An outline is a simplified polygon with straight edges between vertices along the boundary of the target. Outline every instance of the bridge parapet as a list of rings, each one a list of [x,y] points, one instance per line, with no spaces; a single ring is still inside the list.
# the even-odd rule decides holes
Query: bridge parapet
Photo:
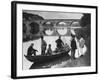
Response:
[[[30,21],[30,23],[34,22],[38,23],[38,24],[43,26],[48,25],[56,26],[60,27],[58,26],[74,26],[72,25],[74,22],[78,24],[80,23],[80,19],[45,19],[43,20],[36,20]],[[46,25],[44,25],[44,24],[45,24]],[[77,24],[77,26],[78,26],[78,25]]]

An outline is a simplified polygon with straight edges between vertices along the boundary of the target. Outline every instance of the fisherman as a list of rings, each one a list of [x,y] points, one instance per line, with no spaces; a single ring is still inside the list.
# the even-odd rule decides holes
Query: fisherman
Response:
[[[37,50],[33,48],[34,44],[32,43],[29,47],[27,52],[27,56],[32,56],[33,53],[34,55],[35,56],[36,56],[36,52],[39,52]]]
[[[57,49],[61,49],[62,48],[64,44],[62,40],[61,41],[61,36],[58,37],[60,38],[55,41],[57,44]]]
[[[75,35],[71,34],[72,38],[71,43],[71,59],[75,59],[75,51],[77,48],[77,47],[75,39]]]
[[[49,44],[49,46],[47,50],[47,55],[51,55],[52,53],[51,44]]]
[[[41,37],[42,43],[42,47],[41,45],[42,53],[40,54],[45,55],[45,53],[47,45],[46,41],[45,41],[43,36]]]

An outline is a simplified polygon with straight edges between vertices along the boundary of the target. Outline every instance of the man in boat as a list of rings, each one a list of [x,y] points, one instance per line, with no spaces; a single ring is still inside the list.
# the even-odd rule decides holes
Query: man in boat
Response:
[[[34,44],[32,43],[29,47],[27,52],[27,56],[32,56],[33,53],[34,55],[35,56],[36,56],[36,52],[39,52],[37,50],[33,48]]]
[[[42,47],[41,45],[42,53],[40,54],[45,55],[45,53],[47,45],[46,41],[45,41],[43,36],[41,37],[42,43]]]
[[[71,42],[71,59],[75,59],[75,51],[77,48],[76,42],[75,39],[75,35],[71,34],[72,39]]]
[[[62,40],[61,41],[61,36],[58,37],[60,38],[55,41],[57,44],[57,48],[58,50],[62,48],[64,44]]]
[[[87,49],[85,44],[85,40],[82,35],[80,35],[79,44],[79,51],[81,55],[81,56],[85,55],[85,53]]]
[[[47,50],[47,55],[52,55],[51,43],[50,45],[49,43],[49,46]]]

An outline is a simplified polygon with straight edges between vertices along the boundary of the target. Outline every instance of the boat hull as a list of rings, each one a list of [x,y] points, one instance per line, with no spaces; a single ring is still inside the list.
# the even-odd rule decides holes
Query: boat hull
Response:
[[[36,63],[47,62],[55,60],[61,58],[65,56],[69,57],[68,52],[70,51],[64,51],[58,54],[52,55],[42,55],[32,56],[28,56],[24,55],[28,61]]]

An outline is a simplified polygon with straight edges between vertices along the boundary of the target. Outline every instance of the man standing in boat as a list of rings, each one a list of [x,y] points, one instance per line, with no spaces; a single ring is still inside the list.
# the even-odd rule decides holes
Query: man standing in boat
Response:
[[[33,53],[34,55],[35,56],[36,56],[36,52],[39,52],[37,50],[33,48],[34,44],[32,43],[29,47],[27,52],[27,56],[32,56]]]
[[[75,51],[77,48],[76,42],[75,39],[75,35],[71,34],[72,39],[71,42],[71,59],[75,59]]]
[[[45,53],[47,45],[46,40],[45,42],[43,35],[41,38],[42,43],[41,50],[42,48],[42,53],[40,54],[45,55]]]
[[[57,44],[57,48],[58,50],[62,48],[64,44],[62,40],[61,41],[61,36],[58,37],[60,38],[55,41]]]

